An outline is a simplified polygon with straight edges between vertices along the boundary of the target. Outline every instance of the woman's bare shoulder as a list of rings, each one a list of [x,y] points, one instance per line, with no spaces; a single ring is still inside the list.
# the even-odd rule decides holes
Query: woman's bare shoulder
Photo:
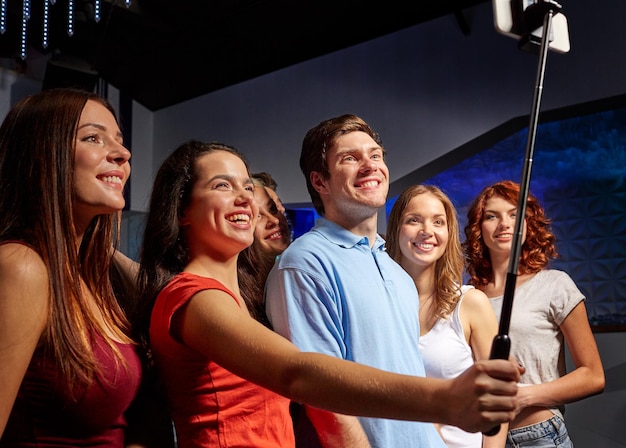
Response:
[[[469,308],[481,308],[485,306],[489,306],[489,300],[486,294],[482,291],[475,288],[469,288],[465,293],[463,299],[462,306]]]
[[[0,268],[3,272],[7,271],[18,275],[22,272],[22,275],[32,275],[43,274],[47,276],[47,269],[40,255],[30,246],[24,243],[18,242],[7,242],[0,245]]]
[[[0,245],[0,287],[5,297],[8,290],[18,294],[34,294],[38,295],[29,299],[37,299],[41,294],[45,294],[47,300],[48,288],[48,271],[44,262],[39,254],[31,247],[25,244],[18,242],[9,242]],[[26,296],[24,299],[29,300]]]
[[[49,318],[50,294],[47,269],[43,261],[36,251],[27,245],[16,243],[4,243],[0,247],[0,362],[12,365],[19,374],[20,380],[34,350],[47,324]]]

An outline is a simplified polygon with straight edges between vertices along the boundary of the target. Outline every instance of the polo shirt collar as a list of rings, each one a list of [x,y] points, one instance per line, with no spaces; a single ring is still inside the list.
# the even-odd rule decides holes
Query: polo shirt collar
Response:
[[[335,223],[323,217],[319,217],[313,230],[319,231],[318,232],[331,242],[341,247],[349,248],[360,244],[369,246],[369,241],[367,237],[357,235]],[[373,250],[383,250],[385,242],[381,236],[377,234]]]

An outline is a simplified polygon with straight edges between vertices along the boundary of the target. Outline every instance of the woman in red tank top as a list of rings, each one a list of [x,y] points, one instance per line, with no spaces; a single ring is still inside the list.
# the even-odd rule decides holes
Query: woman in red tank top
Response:
[[[246,303],[240,292],[237,263],[240,252],[251,245],[259,209],[254,196],[254,186],[243,156],[233,148],[223,144],[191,141],[182,145],[165,160],[156,176],[142,246],[139,280],[144,309],[139,327],[148,337],[158,372],[167,392],[180,448],[216,446],[242,447],[294,447],[294,436],[288,409],[289,399],[345,414],[444,422],[461,425],[472,430],[490,429],[495,421],[505,419],[514,408],[515,383],[519,374],[515,365],[506,361],[497,362],[497,370],[503,375],[499,381],[473,368],[456,380],[439,380],[398,375],[321,354],[300,352],[294,345],[251,317],[252,304]]]

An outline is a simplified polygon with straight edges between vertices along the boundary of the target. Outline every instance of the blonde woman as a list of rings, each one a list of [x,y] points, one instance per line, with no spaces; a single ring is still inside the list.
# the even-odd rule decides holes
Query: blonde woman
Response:
[[[416,185],[408,188],[400,194],[390,213],[387,232],[387,249],[392,258],[408,272],[414,281],[419,293],[420,348],[427,376],[439,378],[455,378],[477,360],[488,359],[493,338],[497,332],[497,323],[495,315],[484,293],[468,285],[462,285],[463,257],[455,208],[448,197],[436,186]],[[446,425],[438,425],[438,429],[448,448],[503,447],[506,430],[493,437],[486,437],[479,433],[469,433],[457,427]]]

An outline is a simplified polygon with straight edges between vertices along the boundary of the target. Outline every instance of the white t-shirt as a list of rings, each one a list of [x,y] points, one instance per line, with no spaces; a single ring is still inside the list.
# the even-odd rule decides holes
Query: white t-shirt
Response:
[[[511,342],[511,353],[526,370],[519,382],[523,384],[541,384],[555,380],[566,374],[563,337],[560,326],[572,310],[585,298],[567,273],[556,270],[543,270],[515,289],[511,317],[509,335]],[[489,298],[499,321],[504,298],[503,296]],[[556,414],[562,417],[563,407],[550,409]]]

